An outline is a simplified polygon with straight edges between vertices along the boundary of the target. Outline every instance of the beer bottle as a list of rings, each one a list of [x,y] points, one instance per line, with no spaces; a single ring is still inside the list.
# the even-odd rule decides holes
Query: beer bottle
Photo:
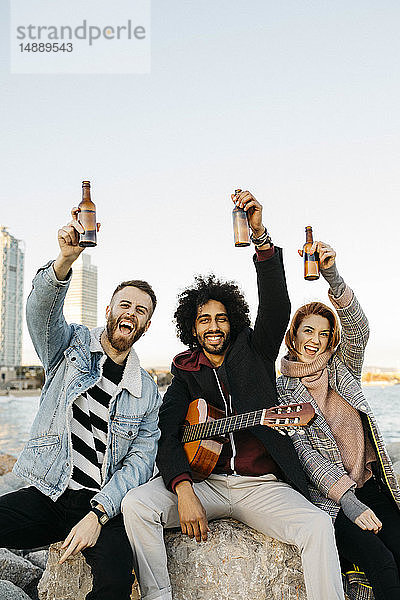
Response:
[[[96,234],[97,230],[96,215],[96,208],[91,199],[90,185],[90,181],[82,181],[82,200],[78,206],[80,210],[78,218],[85,231],[83,234],[79,234],[79,246],[84,247],[93,247],[97,245]]]
[[[318,279],[320,275],[319,258],[318,251],[310,255],[310,250],[312,246],[313,242],[313,235],[311,226],[306,226],[305,230],[306,232],[306,242],[303,247],[304,269],[304,278],[307,280],[314,280]]]
[[[250,244],[249,228],[247,216],[246,211],[242,208],[235,206],[232,212],[233,226],[235,247],[249,246]],[[235,196],[241,192],[241,189],[237,189],[235,192]]]

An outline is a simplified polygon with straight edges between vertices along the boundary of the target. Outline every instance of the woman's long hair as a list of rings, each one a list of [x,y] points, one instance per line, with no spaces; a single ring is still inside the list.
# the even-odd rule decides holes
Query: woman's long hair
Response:
[[[286,333],[285,338],[285,343],[288,349],[290,355],[297,358],[298,354],[299,354],[295,346],[295,341],[298,330],[304,318],[313,315],[318,315],[328,319],[330,326],[330,331],[327,349],[331,349],[334,350],[340,342],[340,326],[336,315],[332,309],[320,302],[311,302],[299,308],[293,316],[289,329]]]

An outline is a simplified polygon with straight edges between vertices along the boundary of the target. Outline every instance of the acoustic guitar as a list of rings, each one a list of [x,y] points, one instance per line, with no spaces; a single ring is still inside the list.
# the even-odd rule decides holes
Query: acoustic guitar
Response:
[[[281,433],[288,432],[289,434],[309,424],[315,418],[315,411],[310,403],[304,403],[276,406],[269,408],[227,417],[220,409],[208,404],[204,399],[200,398],[192,401],[189,405],[185,421],[181,430],[181,439],[195,480],[200,481],[208,477],[216,465],[225,440],[221,439],[225,434],[259,425],[264,425],[277,430]]]

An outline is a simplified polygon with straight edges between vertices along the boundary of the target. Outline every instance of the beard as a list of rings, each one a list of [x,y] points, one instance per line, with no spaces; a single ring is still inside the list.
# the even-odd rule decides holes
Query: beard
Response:
[[[221,342],[216,346],[212,345],[207,342],[207,336],[197,336],[197,340],[199,344],[204,350],[210,354],[216,355],[220,355],[225,353],[229,346],[230,342],[230,331],[226,334],[220,331],[215,332],[215,333],[223,336]]]
[[[140,328],[137,328],[138,323],[137,319],[130,320],[134,328],[132,332],[128,335],[118,334],[118,328],[119,322],[122,318],[118,319],[110,314],[106,324],[106,330],[108,339],[112,347],[119,352],[123,352],[129,350],[132,346],[144,333],[146,324]],[[126,318],[122,319],[126,321]]]

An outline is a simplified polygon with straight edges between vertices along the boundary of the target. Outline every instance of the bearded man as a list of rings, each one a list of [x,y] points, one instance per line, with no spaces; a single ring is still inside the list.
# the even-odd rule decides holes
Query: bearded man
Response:
[[[253,260],[257,275],[259,303],[254,329],[250,328],[249,307],[236,283],[218,280],[215,276],[197,277],[194,284],[180,294],[175,317],[179,339],[190,348],[174,358],[172,368],[173,380],[164,397],[160,413],[161,436],[156,463],[162,476],[128,493],[121,506],[127,530],[134,552],[135,569],[141,589],[142,600],[173,600],[163,539],[163,528],[181,527],[182,533],[195,538],[199,542],[207,540],[209,520],[226,517],[237,519],[257,530],[284,542],[296,545],[301,553],[308,600],[343,600],[344,596],[337,553],[330,518],[310,503],[305,475],[289,436],[260,425],[230,433],[211,474],[203,481],[195,482],[199,465],[189,461],[181,441],[181,430],[190,404],[200,398],[219,409],[227,416],[265,409],[278,403],[276,390],[275,363],[290,314],[290,305],[286,286],[281,249],[274,248],[262,221],[262,206],[249,191],[232,195],[232,200],[247,213],[256,250]],[[209,451],[205,450],[205,466],[211,463]]]
[[[79,209],[72,209],[73,220],[58,231],[59,257],[40,269],[33,280],[33,287],[27,302],[27,318],[30,335],[45,369],[46,379],[30,437],[14,468],[15,473],[29,482],[31,486],[0,497],[0,546],[20,549],[38,547],[64,539],[62,561],[81,550],[92,569],[94,589],[85,596],[89,600],[129,600],[132,586],[132,553],[120,511],[121,502],[127,491],[146,482],[152,475],[158,439],[158,411],[161,399],[153,379],[140,366],[138,358],[132,346],[148,328],[157,301],[150,284],[140,280],[125,281],[116,288],[106,309],[107,325],[90,331],[83,325],[67,324],[63,315],[63,304],[72,275],[71,266],[83,250],[78,244],[78,234],[84,231],[78,220]]]

